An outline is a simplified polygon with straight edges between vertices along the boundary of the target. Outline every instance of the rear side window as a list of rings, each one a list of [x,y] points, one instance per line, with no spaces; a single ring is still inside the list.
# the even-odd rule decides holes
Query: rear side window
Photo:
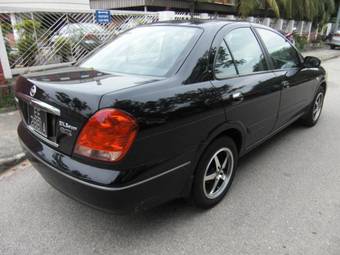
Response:
[[[265,45],[268,51],[273,63],[275,69],[286,69],[298,67],[300,64],[300,60],[297,52],[284,38],[277,34],[271,31],[264,29],[257,29],[257,30]]]
[[[215,70],[214,70],[216,78],[221,79],[236,75],[238,75],[237,74],[233,60],[227,47],[224,41],[223,40],[222,44],[219,49],[218,52],[215,63]]]
[[[229,47],[234,59],[234,62],[238,70],[239,74],[249,74],[261,71],[268,70],[268,68],[264,55],[258,42],[255,36],[252,31],[248,28],[240,28],[232,31],[225,37],[226,42]]]

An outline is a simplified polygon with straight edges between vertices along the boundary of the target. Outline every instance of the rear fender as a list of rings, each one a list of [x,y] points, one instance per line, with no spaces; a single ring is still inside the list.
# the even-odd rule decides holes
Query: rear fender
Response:
[[[241,136],[241,143],[239,146],[239,157],[240,157],[245,154],[246,134],[246,128],[241,123],[237,122],[225,122],[211,130],[205,139],[201,141],[196,151],[194,160],[192,161],[191,168],[192,166],[191,172],[192,170],[191,178],[189,178],[189,183],[184,187],[188,187],[183,192],[183,196],[186,197],[190,196],[192,184],[196,170],[198,164],[201,157],[211,143],[220,136],[223,135],[228,135],[228,131],[234,131],[236,130]]]

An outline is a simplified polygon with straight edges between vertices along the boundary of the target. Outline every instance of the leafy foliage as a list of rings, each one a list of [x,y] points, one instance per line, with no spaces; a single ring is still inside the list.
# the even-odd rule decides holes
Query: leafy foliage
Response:
[[[16,29],[21,32],[20,33],[20,38],[16,45],[18,49],[19,55],[22,56],[25,61],[24,62],[26,66],[30,66],[34,65],[35,61],[35,58],[38,51],[38,46],[34,37],[34,32],[32,31],[38,30],[40,27],[40,23],[36,21],[28,19],[25,19],[16,25]]]
[[[264,5],[266,9],[271,9],[277,17],[289,19],[304,20],[316,21],[321,23],[325,23],[329,21],[330,17],[335,13],[336,7],[340,4],[340,0],[238,0],[237,8],[240,15],[244,17],[249,16],[255,10],[259,8]],[[218,2],[213,0],[197,0],[200,2]],[[221,3],[221,0],[217,1]]]
[[[72,52],[72,48],[71,43],[69,39],[65,37],[58,37],[55,42],[54,45],[55,51],[56,49],[56,54],[57,54],[62,57],[62,62],[68,62],[68,58],[71,56]]]
[[[295,44],[297,48],[301,51],[303,51],[308,43],[308,39],[307,36],[302,35],[302,36],[299,35],[295,35],[294,40],[295,38]]]
[[[3,108],[11,108],[15,106],[14,95],[14,91],[12,86],[7,86],[9,87],[4,87],[0,88],[0,112],[2,112]]]

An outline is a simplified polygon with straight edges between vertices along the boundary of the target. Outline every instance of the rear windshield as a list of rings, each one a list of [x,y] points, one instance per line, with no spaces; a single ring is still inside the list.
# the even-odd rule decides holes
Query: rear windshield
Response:
[[[189,27],[163,26],[152,26],[148,27],[140,27],[129,31],[121,35],[83,62],[80,67],[91,68],[110,73],[117,73],[134,74],[150,76],[165,76],[172,68],[175,64],[188,50],[188,48],[200,33],[200,29]]]

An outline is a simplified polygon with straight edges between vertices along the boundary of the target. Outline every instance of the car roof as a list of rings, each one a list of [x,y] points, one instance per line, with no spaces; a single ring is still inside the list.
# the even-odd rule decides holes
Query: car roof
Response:
[[[227,25],[232,24],[247,25],[251,25],[257,27],[262,27],[273,31],[275,30],[271,28],[257,23],[248,22],[243,20],[239,21],[235,20],[222,20],[216,19],[212,20],[192,19],[190,20],[181,20],[165,21],[153,23],[150,25],[156,26],[160,25],[179,26],[187,26],[204,28],[209,29],[219,29]]]
[[[218,26],[222,27],[228,24],[233,23],[238,21],[220,20],[208,20],[196,19],[192,19],[190,20],[181,20],[165,21],[153,23],[152,25],[167,25],[184,26],[203,27],[216,26],[214,27]]]

